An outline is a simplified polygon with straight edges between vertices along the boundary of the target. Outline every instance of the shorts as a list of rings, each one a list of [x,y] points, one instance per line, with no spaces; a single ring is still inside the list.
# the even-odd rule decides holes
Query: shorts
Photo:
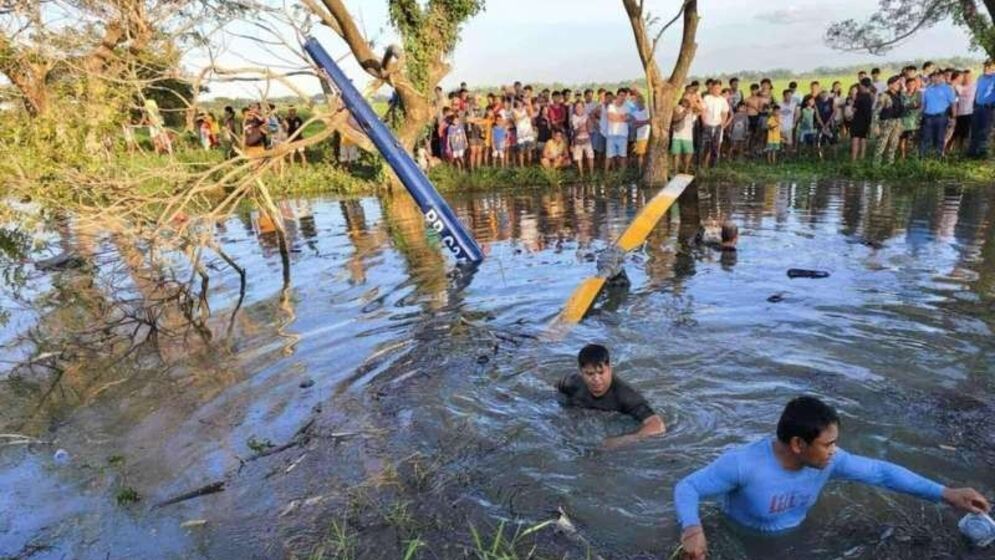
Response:
[[[574,145],[571,149],[574,161],[581,161],[586,154],[587,159],[594,159],[594,151],[591,142]]]
[[[717,153],[722,141],[722,130],[721,126],[702,126],[702,146],[703,150],[713,150]]]
[[[768,152],[772,152],[776,153],[776,152],[780,151],[781,145],[782,144],[778,142],[776,143],[768,142],[766,146],[766,151]]]
[[[506,144],[504,140],[494,142],[493,151],[493,155],[503,154],[505,150]]]
[[[341,146],[340,149],[339,161],[343,163],[348,163],[357,162],[359,159],[359,150],[357,146],[353,145],[349,145],[347,146]]]
[[[617,157],[627,157],[627,150],[628,138],[625,136],[610,136],[606,138],[607,150],[606,157],[610,158]]]
[[[813,145],[815,144],[816,134],[814,131],[805,131],[799,133],[799,144]]]
[[[641,156],[646,154],[648,149],[648,140],[636,140],[633,150],[634,155]]]
[[[676,155],[689,155],[694,154],[694,149],[693,140],[673,138],[671,142],[671,154]]]
[[[919,130],[918,127],[914,129],[906,129],[901,133],[901,138],[907,140],[914,140],[917,138]]]
[[[454,159],[461,159],[464,157],[466,149],[462,149],[460,150],[453,150],[451,154],[453,160]]]
[[[527,151],[535,149],[536,143],[530,139],[519,141],[518,145],[518,149]]]
[[[792,139],[793,133],[792,129],[782,129],[781,132],[782,139],[781,143],[789,147],[792,143]]]
[[[593,151],[600,153],[604,153],[606,148],[606,138],[597,131],[591,134],[592,145]]]
[[[483,139],[479,138],[475,138],[471,137],[470,139],[469,137],[469,145],[472,147],[476,147],[483,146],[484,142]]]
[[[755,115],[751,116],[748,116],[749,130],[751,133],[755,133],[759,127],[760,121],[760,115]]]

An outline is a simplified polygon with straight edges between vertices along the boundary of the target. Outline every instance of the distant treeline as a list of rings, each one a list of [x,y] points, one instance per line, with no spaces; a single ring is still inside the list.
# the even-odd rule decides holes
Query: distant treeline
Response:
[[[873,68],[880,68],[885,76],[896,73],[904,66],[915,65],[921,68],[925,62],[931,61],[941,68],[980,68],[983,60],[966,57],[953,57],[954,58],[919,59],[900,61],[879,61],[835,67],[821,66],[811,70],[797,71],[782,68],[776,69],[705,74],[694,74],[688,79],[703,81],[709,78],[715,78],[727,81],[733,77],[738,77],[743,83],[758,82],[765,77],[774,80],[786,80],[813,77],[855,75],[861,70],[869,72]],[[645,89],[645,78],[638,78],[614,82],[590,82],[569,84],[561,82],[529,82],[535,90],[549,89],[560,90],[567,88],[573,91],[594,90],[601,88],[613,90],[623,87],[637,86],[641,89]],[[472,91],[497,91],[501,86],[467,84]]]

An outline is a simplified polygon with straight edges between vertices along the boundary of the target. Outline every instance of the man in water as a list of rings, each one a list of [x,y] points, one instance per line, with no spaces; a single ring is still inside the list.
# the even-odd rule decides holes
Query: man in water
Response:
[[[686,560],[705,560],[707,546],[698,511],[700,497],[722,496],[723,510],[732,519],[745,527],[764,533],[774,533],[794,528],[801,524],[826,483],[831,480],[851,480],[886,488],[936,502],[943,501],[961,510],[978,513],[988,511],[990,507],[985,497],[971,488],[948,488],[889,462],[853,455],[837,447],[840,422],[838,415],[832,408],[814,397],[802,396],[789,402],[778,421],[776,440],[767,438],[726,452],[709,465],[682,479],[675,487],[674,495],[677,514],[683,529],[681,540]]]
[[[607,439],[604,446],[611,448],[665,433],[666,427],[661,417],[654,412],[642,395],[622,380],[613,376],[608,350],[603,346],[595,344],[587,344],[578,354],[579,373],[568,374],[557,385],[558,390],[565,395],[568,405],[606,411],[621,412],[634,418],[641,423],[640,429],[632,433]]]

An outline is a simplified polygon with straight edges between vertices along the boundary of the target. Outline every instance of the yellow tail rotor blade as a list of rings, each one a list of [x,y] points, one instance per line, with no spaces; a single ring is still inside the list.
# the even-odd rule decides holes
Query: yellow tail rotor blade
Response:
[[[560,317],[561,320],[568,323],[577,323],[581,321],[599,294],[606,281],[606,278],[598,277],[591,277],[584,280],[572,294],[567,302],[563,311]]]
[[[618,247],[627,252],[643,244],[650,233],[662,217],[693,180],[693,175],[677,175],[642,208],[630,225],[615,243]]]
[[[643,207],[630,225],[616,241],[615,245],[625,253],[641,245],[662,217],[693,180],[694,176],[681,174],[676,176]],[[574,324],[580,322],[593,304],[608,279],[600,274],[607,274],[599,269],[599,276],[587,278],[579,285],[571,295],[558,319],[558,323]]]

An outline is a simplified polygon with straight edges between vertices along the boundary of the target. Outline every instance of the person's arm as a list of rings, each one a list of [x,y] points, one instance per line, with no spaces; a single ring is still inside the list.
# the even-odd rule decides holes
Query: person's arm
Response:
[[[991,508],[986,498],[972,488],[948,488],[898,465],[888,462],[851,454],[840,449],[832,468],[831,479],[855,481],[907,494],[935,502],[945,501],[952,506],[962,510],[977,513],[986,512]]]
[[[677,516],[682,528],[681,544],[684,550],[684,558],[688,560],[705,560],[707,552],[707,543],[699,515],[699,503],[702,498],[728,493],[734,490],[740,485],[739,462],[738,457],[732,453],[726,453],[705,467],[680,480],[674,488],[674,499]]]
[[[638,442],[647,438],[664,434],[667,430],[664,422],[658,414],[653,414],[644,419],[639,429],[633,433],[607,438],[604,443],[605,448],[610,449]]]

